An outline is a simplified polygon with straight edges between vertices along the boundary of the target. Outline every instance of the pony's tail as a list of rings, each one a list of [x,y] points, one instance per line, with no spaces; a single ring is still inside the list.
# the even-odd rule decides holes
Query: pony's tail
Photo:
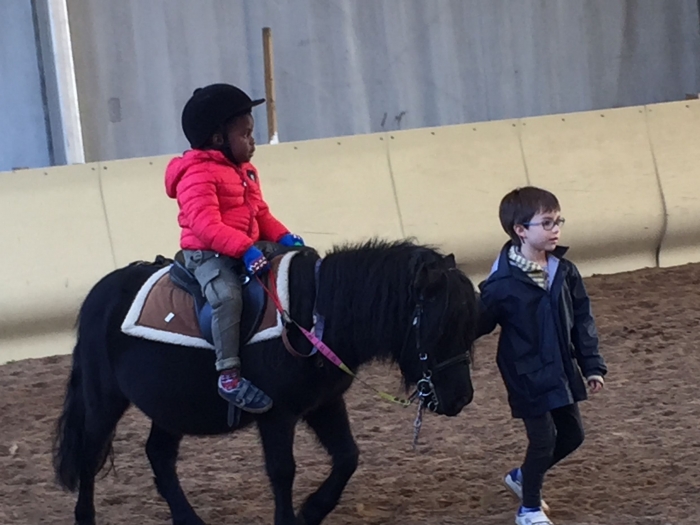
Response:
[[[129,401],[119,389],[108,358],[109,342],[115,329],[115,317],[119,302],[125,300],[123,289],[133,272],[127,267],[111,273],[98,282],[88,294],[80,309],[76,325],[77,341],[73,351],[71,372],[66,387],[62,413],[56,423],[53,445],[53,465],[57,481],[64,488],[71,491],[78,490],[82,479],[91,481],[111,459],[106,475],[114,467],[112,443],[118,422],[129,405]]]
[[[100,320],[94,314],[99,311],[93,303],[102,301],[100,294],[91,293],[84,303],[78,318],[77,327],[78,338],[74,349],[71,373],[67,383],[62,413],[56,423],[53,446],[53,465],[58,483],[64,488],[72,492],[78,489],[82,475],[95,476],[110,459],[110,466],[105,475],[114,468],[114,458],[112,444],[118,420],[128,405],[128,401],[124,400],[123,406],[114,407],[104,403],[105,399],[111,397],[105,393],[106,384],[95,384],[96,374],[91,373],[95,366],[95,353],[106,345],[101,341],[104,330],[95,329],[106,323],[106,319]],[[101,419],[95,420],[94,410],[88,414],[85,401],[88,397],[99,402],[102,407],[100,414]],[[87,433],[88,423],[105,431]]]
[[[79,338],[74,349],[72,367],[66,390],[62,413],[57,422],[53,448],[53,465],[58,483],[64,488],[72,492],[78,489],[82,462],[81,457],[84,443],[86,410],[83,389],[83,379],[80,365],[81,339]]]

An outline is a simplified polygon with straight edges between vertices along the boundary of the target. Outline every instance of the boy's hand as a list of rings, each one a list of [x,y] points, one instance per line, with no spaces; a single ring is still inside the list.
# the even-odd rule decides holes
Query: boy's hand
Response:
[[[591,376],[587,378],[587,383],[590,389],[591,393],[597,393],[603,390],[604,386],[604,380],[602,376]]]

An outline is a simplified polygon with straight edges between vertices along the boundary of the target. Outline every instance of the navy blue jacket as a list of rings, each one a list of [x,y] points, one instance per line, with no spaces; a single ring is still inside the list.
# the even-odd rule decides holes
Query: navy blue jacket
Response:
[[[480,284],[481,296],[480,307],[479,336],[492,332],[498,323],[501,327],[497,356],[497,363],[506,387],[513,417],[524,418],[539,416],[551,410],[587,399],[586,378],[596,375],[604,376],[608,370],[598,348],[598,336],[589,300],[582,278],[575,265],[562,257],[567,249],[563,247],[557,248],[550,259],[550,285],[548,291],[537,285],[523,271],[509,263],[508,250],[512,244],[508,243],[502,250],[490,276]]]

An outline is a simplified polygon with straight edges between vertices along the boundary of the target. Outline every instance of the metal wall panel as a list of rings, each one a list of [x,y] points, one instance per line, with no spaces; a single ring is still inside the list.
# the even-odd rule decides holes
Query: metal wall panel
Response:
[[[0,171],[26,167],[43,167],[51,164],[51,159],[39,63],[39,57],[37,53],[37,41],[34,25],[32,3],[28,0],[1,0],[0,5],[0,137]]]
[[[286,141],[634,105],[683,99],[687,93],[699,92],[700,50],[698,3],[692,0],[173,0],[68,0],[74,43],[80,100],[88,161],[171,153],[187,148],[179,126],[180,109],[195,87],[218,80],[236,83],[256,97],[264,94],[261,28],[273,28],[280,140]],[[255,109],[258,141],[267,137],[265,109]]]

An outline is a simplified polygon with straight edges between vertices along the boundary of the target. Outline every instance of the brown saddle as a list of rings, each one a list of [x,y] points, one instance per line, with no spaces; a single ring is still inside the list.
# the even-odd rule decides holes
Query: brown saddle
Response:
[[[122,331],[129,335],[174,344],[213,349],[211,333],[211,307],[206,301],[193,274],[185,268],[181,253],[177,254],[173,263],[155,272],[144,284],[137,294],[122,324]],[[282,336],[284,321],[258,280],[242,275],[243,309],[241,324],[242,344],[250,344]],[[270,258],[271,270],[261,280],[268,289],[276,289],[283,308],[289,310],[289,266],[298,249]],[[271,278],[275,278],[275,286],[270,286]]]

